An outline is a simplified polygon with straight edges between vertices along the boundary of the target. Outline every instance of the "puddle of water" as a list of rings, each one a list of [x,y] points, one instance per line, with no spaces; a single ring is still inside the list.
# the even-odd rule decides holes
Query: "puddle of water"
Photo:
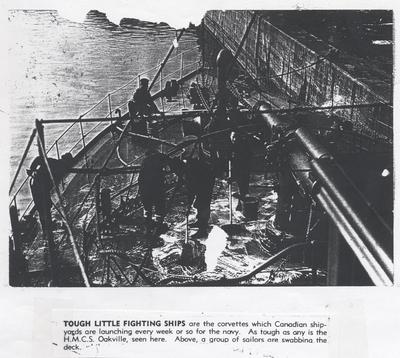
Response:
[[[207,272],[213,271],[217,265],[217,261],[221,254],[224,250],[226,246],[228,237],[227,233],[218,226],[213,226],[213,227],[206,240],[206,241],[202,243],[206,246],[205,256],[205,260],[207,267]]]

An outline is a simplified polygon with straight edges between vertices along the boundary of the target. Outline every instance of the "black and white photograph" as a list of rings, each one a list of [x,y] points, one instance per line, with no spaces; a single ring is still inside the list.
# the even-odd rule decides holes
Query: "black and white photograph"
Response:
[[[8,83],[11,137],[9,203],[9,285],[31,287],[258,286],[389,286],[393,285],[393,10],[207,10],[198,24],[187,21],[187,27],[175,28],[165,22],[127,17],[114,24],[102,11],[91,9],[80,24],[61,16],[57,10],[8,10],[10,75]]]
[[[0,154],[3,170],[0,185],[4,190],[0,229],[4,236],[0,246],[0,352],[9,357],[38,358],[147,358],[151,357],[232,358],[392,358],[399,349],[400,311],[398,221],[398,188],[395,182],[398,154],[396,114],[398,110],[398,45],[400,8],[391,0],[337,0],[327,4],[313,0],[271,2],[263,0],[146,0],[83,0],[76,2],[61,0],[4,0],[0,2],[0,70],[3,74],[0,95]]]

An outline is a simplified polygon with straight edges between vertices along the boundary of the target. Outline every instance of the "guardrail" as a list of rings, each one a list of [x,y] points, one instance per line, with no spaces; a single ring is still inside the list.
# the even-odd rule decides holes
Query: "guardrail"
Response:
[[[123,111],[126,107],[139,83],[141,78],[154,76],[156,72],[161,71],[154,87],[157,92],[162,89],[167,81],[175,78],[179,79],[199,68],[200,63],[198,59],[200,51],[200,46],[195,47],[181,52],[173,56],[169,57],[167,64],[162,65],[162,63],[138,74],[121,86],[108,93],[77,118],[73,123],[69,124],[46,149],[46,154],[50,156],[53,152],[57,158],[61,159],[61,153],[70,153],[74,155],[85,149],[88,143],[103,129],[114,122],[115,118],[113,115],[117,110]],[[17,208],[22,208],[22,213],[18,213],[20,218],[27,214],[33,206],[33,200],[26,200],[30,177],[27,174],[15,191],[12,191],[13,187],[10,188],[10,200],[9,207],[13,205]],[[89,115],[94,115],[98,118],[109,118],[111,122],[103,121],[85,121]],[[19,196],[23,191],[25,200],[19,201]],[[71,144],[71,138],[79,138]],[[86,128],[89,123],[93,123],[90,128]]]
[[[326,213],[349,246],[371,280],[376,285],[391,285],[393,281],[393,234],[392,230],[373,207],[356,185],[328,150],[312,133],[308,128],[299,126],[293,133],[297,145],[287,149],[290,154],[288,158],[289,166],[296,169],[302,163],[301,167],[308,170],[295,170],[296,181],[310,197],[317,202]],[[281,131],[285,123],[280,121],[278,117],[264,112],[261,117],[272,132]],[[360,141],[359,145],[361,149],[368,143]],[[267,111],[269,107],[261,105],[261,111]],[[328,271],[334,270],[334,265],[328,266]],[[290,130],[290,126],[286,125],[286,131]]]

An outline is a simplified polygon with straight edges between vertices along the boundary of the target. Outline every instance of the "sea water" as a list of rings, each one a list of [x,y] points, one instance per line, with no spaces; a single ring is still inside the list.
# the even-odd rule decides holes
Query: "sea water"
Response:
[[[31,132],[34,127],[35,119],[75,119],[109,93],[133,78],[138,74],[156,66],[161,62],[177,35],[177,31],[164,24],[155,24],[139,22],[129,24],[125,21],[123,26],[109,22],[105,14],[94,11],[90,11],[82,23],[77,23],[61,17],[57,11],[11,10],[8,15],[9,30],[8,35],[8,61],[9,65],[7,86],[9,98],[9,110],[7,114],[9,118],[11,138],[10,176],[13,177]],[[126,103],[137,85],[136,80],[131,86],[111,96],[112,105]],[[197,38],[194,32],[186,32],[179,43],[176,53],[195,47]],[[53,142],[67,125],[46,125],[45,130],[47,147]],[[75,127],[67,137],[60,141],[60,148],[80,139],[79,126]],[[30,151],[15,189],[25,177],[25,168],[37,154],[37,147],[35,143]],[[85,117],[104,117],[108,110],[107,100]],[[151,80],[154,71],[146,75]],[[177,57],[176,66],[181,66]],[[49,154],[55,158],[54,151]],[[126,112],[126,105],[121,111]]]

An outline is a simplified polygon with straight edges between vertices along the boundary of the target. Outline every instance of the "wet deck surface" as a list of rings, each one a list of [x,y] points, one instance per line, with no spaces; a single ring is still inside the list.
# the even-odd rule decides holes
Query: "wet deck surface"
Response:
[[[186,195],[184,191],[177,192],[173,200],[172,208],[165,218],[170,230],[161,236],[164,245],[152,249],[149,259],[143,264],[143,258],[148,250],[146,237],[143,232],[142,210],[137,211],[130,224],[121,224],[117,231],[102,236],[102,244],[104,248],[112,248],[126,254],[129,260],[113,254],[109,271],[109,280],[106,279],[106,259],[94,247],[89,257],[90,265],[89,270],[93,285],[127,286],[129,285],[124,275],[132,282],[137,274],[132,265],[143,265],[142,272],[155,284],[167,279],[166,284],[176,285],[185,282],[216,280],[224,278],[235,278],[250,272],[282,248],[288,246],[297,239],[287,234],[283,236],[279,230],[275,229],[273,224],[276,209],[277,195],[273,187],[275,182],[271,179],[265,179],[263,174],[253,174],[250,187],[250,195],[259,198],[258,221],[247,221],[241,211],[233,210],[233,223],[242,225],[239,235],[229,235],[224,230],[224,225],[229,224],[229,213],[228,186],[226,180],[218,179],[214,189],[208,237],[189,242],[195,243],[195,258],[189,263],[182,263],[182,253],[185,242],[186,232],[185,207]],[[288,258],[276,263],[242,284],[288,284],[301,278],[304,279],[311,274],[311,270],[304,265],[298,257]],[[47,263],[45,244],[39,237],[31,248],[30,271],[42,271]],[[55,231],[59,257],[67,271],[75,266],[73,256],[67,239],[61,239],[64,231],[60,228]],[[142,278],[138,277],[134,285],[148,285]],[[195,222],[195,210],[189,215],[189,222]],[[234,197],[233,206],[234,210],[238,202]],[[190,236],[197,229],[190,229]]]
[[[129,190],[129,199],[137,203],[138,207],[128,210],[122,217],[118,227],[103,235],[101,241],[93,240],[87,258],[89,275],[93,285],[118,286],[148,286],[149,282],[138,276],[133,266],[142,266],[141,271],[153,284],[157,283],[175,285],[187,282],[217,280],[224,278],[235,278],[250,272],[280,250],[295,242],[297,238],[281,232],[275,228],[273,224],[277,202],[277,194],[274,188],[276,181],[271,175],[267,180],[260,171],[253,170],[250,185],[250,195],[259,199],[257,221],[247,221],[242,212],[235,210],[238,200],[233,198],[233,223],[241,225],[242,229],[239,235],[229,235],[223,230],[223,226],[229,223],[229,209],[228,186],[226,179],[217,179],[214,188],[208,237],[195,241],[195,258],[190,262],[182,262],[182,251],[185,243],[186,231],[185,213],[187,200],[184,189],[178,191],[169,205],[170,209],[165,220],[169,227],[168,231],[161,237],[164,245],[151,249],[151,254],[145,262],[142,262],[148,251],[148,238],[144,235],[143,212],[140,208],[140,201],[135,199],[137,188]],[[277,262],[252,278],[240,283],[247,284],[291,284],[295,282],[307,282],[311,275],[311,269],[303,264],[302,256],[297,255],[287,257]],[[73,286],[79,285],[79,275],[72,250],[59,217],[55,211],[54,233],[62,277],[62,285]],[[29,271],[38,277],[34,277],[28,285],[44,285],[48,278],[47,246],[40,233],[26,252],[29,264]],[[87,177],[81,175],[66,179],[71,184],[65,193],[68,218],[73,218],[90,188]],[[146,144],[127,137],[120,145],[119,155],[125,162],[139,164]],[[95,215],[93,206],[94,194],[92,193],[74,223],[74,230],[81,249],[83,248],[82,237],[83,229]],[[109,187],[113,194],[136,179],[127,175],[116,175],[102,178],[102,187]],[[93,158],[92,166],[99,167],[108,153],[104,146],[111,148],[117,137],[108,135],[105,142],[99,143],[94,149],[97,153]],[[160,134],[160,138],[165,138],[176,143],[182,140],[181,124],[176,124]],[[184,103],[182,95],[178,95],[177,101],[163,104],[170,110],[179,109]],[[253,105],[256,101],[256,96],[248,93],[245,98]],[[110,167],[122,165],[118,158],[113,158],[110,162]],[[95,220],[89,225],[91,237],[95,236]],[[188,222],[195,222],[195,210],[193,208]],[[113,202],[114,209],[121,205],[119,196]],[[119,254],[109,254],[106,250],[115,250]],[[169,149],[165,146],[158,148],[164,152]],[[323,278],[325,273],[319,272],[319,276]],[[193,234],[196,229],[191,229],[189,235]],[[236,183],[232,191],[237,191]]]
[[[165,217],[170,229],[161,236],[163,243],[161,247],[153,248],[150,257],[143,263],[144,258],[147,252],[146,239],[140,227],[122,226],[118,244],[115,244],[115,234],[109,244],[113,241],[114,247],[125,251],[130,261],[122,259],[118,261],[128,279],[132,282],[136,278],[135,285],[148,285],[143,279],[136,276],[136,272],[132,268],[131,264],[143,265],[143,273],[154,283],[176,285],[195,281],[203,283],[212,280],[219,280],[223,278],[236,278],[252,271],[270,257],[284,247],[288,246],[297,239],[289,235],[282,236],[282,233],[273,226],[277,197],[276,192],[272,189],[273,181],[264,179],[263,174],[252,175],[252,183],[250,189],[250,195],[260,198],[258,221],[247,221],[240,211],[234,210],[234,217],[233,222],[242,226],[241,232],[236,235],[229,235],[224,229],[224,225],[229,223],[229,202],[227,196],[227,184],[225,180],[217,180],[214,191],[213,200],[211,207],[211,216],[208,236],[197,240],[190,240],[193,258],[189,263],[182,261],[182,254],[185,249],[186,223],[184,214],[185,210],[185,192],[178,192],[174,199],[173,208]],[[290,257],[279,261],[264,271],[243,282],[243,284],[289,284],[299,279],[306,280],[311,274],[311,270],[304,265],[298,257]],[[101,260],[94,255],[91,260],[96,263],[94,283],[100,285],[104,284],[104,271]],[[114,286],[127,285],[126,279],[115,267],[111,271],[108,285]],[[195,222],[195,213],[189,215],[189,222]],[[196,230],[191,228],[189,235],[193,234]],[[234,209],[237,204],[236,198],[233,203]],[[141,212],[137,217],[139,224]],[[268,235],[264,229],[268,228]],[[320,276],[324,275],[321,271]]]

